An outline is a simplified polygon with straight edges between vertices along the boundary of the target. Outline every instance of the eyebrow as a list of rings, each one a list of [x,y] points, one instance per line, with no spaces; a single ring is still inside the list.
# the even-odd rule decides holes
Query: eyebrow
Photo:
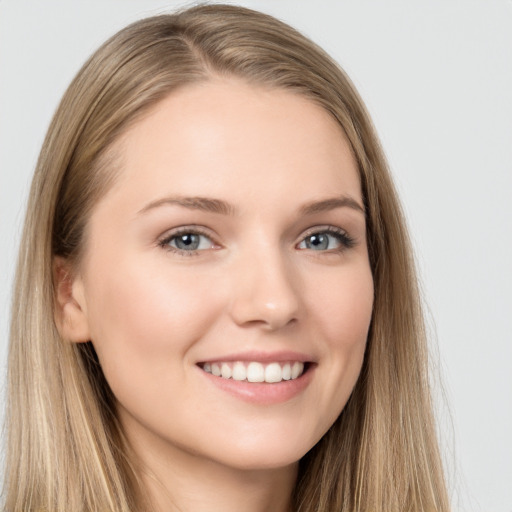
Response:
[[[142,214],[159,207],[166,205],[175,205],[190,209],[197,210],[224,215],[236,215],[237,209],[228,202],[218,199],[194,196],[195,197],[171,196],[153,201],[141,209],[137,214]],[[305,204],[299,210],[299,215],[311,215],[328,211],[339,208],[348,207],[365,215],[365,209],[359,202],[349,196],[341,196],[318,201],[313,201]]]
[[[190,197],[175,196],[171,197],[163,198],[152,202],[147,205],[138,212],[140,214],[146,213],[150,210],[166,205],[177,205],[185,208],[226,215],[234,215],[236,211],[235,207],[228,203],[222,200],[212,198],[200,197]]]
[[[340,197],[331,198],[319,201],[313,201],[304,205],[300,209],[300,213],[303,215],[310,215],[327,211],[339,208],[346,207],[353,209],[365,215],[366,215],[365,208],[361,205],[356,200],[349,196],[342,196]]]

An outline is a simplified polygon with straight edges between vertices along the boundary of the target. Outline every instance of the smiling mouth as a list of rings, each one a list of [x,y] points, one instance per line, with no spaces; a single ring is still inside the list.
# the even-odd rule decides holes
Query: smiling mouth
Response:
[[[307,371],[309,364],[299,361],[262,363],[254,361],[248,362],[237,361],[235,362],[224,362],[220,361],[199,364],[199,367],[205,372],[224,379],[231,379],[237,381],[243,381],[251,383],[277,383],[294,380],[300,377]]]

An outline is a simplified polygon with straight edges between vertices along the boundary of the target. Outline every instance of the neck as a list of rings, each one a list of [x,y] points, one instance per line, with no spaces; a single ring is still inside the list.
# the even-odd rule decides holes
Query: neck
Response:
[[[298,462],[285,467],[258,469],[235,468],[174,448],[159,446],[141,446],[139,442],[137,447],[131,443],[138,461],[136,465],[143,487],[147,509],[153,512],[240,512],[292,512],[292,494],[297,476]]]
[[[224,471],[217,466],[201,473],[195,473],[192,479],[190,474],[183,472],[167,472],[163,475],[146,474],[143,479],[151,507],[156,512],[236,512],[242,511],[247,512],[291,512],[291,496],[296,473],[296,468],[288,468],[288,471],[281,470],[239,471]]]

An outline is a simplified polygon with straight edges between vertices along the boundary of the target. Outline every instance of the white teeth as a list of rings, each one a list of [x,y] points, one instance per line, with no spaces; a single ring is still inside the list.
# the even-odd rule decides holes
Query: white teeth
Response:
[[[247,380],[250,382],[265,382],[265,370],[262,364],[257,362],[251,362],[247,367]]]
[[[247,376],[246,368],[245,368],[244,364],[240,362],[236,362],[234,365],[232,375],[233,380],[242,381],[246,380]]]
[[[286,363],[285,364],[274,362],[267,364],[263,364],[259,362],[252,362],[244,363],[239,361],[234,363],[227,362],[205,363],[201,368],[206,372],[225,379],[232,379],[238,381],[247,381],[253,383],[278,383],[284,380],[292,380],[298,378],[304,372],[304,363],[300,362]]]
[[[223,363],[221,367],[221,374],[222,378],[228,379],[231,378],[232,374],[232,370],[230,366],[227,363]]]
[[[277,363],[271,363],[265,368],[264,373],[264,378],[265,382],[272,383],[279,382],[284,379],[282,379],[282,373],[281,366]]]
[[[292,367],[291,372],[291,379],[296,379],[303,371],[304,367],[303,363],[299,362],[295,362]]]

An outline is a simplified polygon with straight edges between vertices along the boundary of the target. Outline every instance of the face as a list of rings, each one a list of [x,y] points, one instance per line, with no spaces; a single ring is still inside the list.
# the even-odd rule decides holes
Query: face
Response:
[[[165,99],[115,143],[121,169],[116,183],[94,208],[87,230],[84,256],[71,289],[78,319],[68,322],[73,341],[92,340],[105,375],[118,402],[118,413],[127,435],[136,444],[159,454],[212,462],[239,469],[280,467],[295,463],[321,438],[343,409],[360,372],[372,310],[373,284],[368,258],[361,190],[356,164],[342,130],[324,110],[304,98],[286,91],[257,88],[234,80],[218,81],[186,87]]]

